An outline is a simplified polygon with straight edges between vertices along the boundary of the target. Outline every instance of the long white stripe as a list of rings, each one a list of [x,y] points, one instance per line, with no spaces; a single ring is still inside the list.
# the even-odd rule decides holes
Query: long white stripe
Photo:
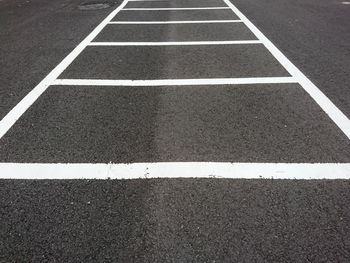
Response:
[[[167,2],[170,0],[129,0],[129,2],[154,2],[157,1],[155,2],[162,1]]]
[[[72,62],[85,48],[97,35],[113,18],[127,3],[127,0],[125,0],[120,6],[113,11],[91,32],[79,45],[75,47],[73,51],[58,64],[42,81],[20,101],[0,122],[0,140],[6,133],[22,115],[45,91],[51,84]]]
[[[316,86],[277,48],[257,27],[250,22],[248,18],[244,15],[228,0],[223,0],[232,10],[246,25],[274,56],[285,68],[290,74],[296,78],[305,91],[309,94],[344,133],[350,140],[350,121],[333,103],[328,97],[324,95],[320,89]]]
[[[154,24],[198,24],[217,23],[242,23],[242,21],[240,20],[189,20],[185,21],[112,21],[108,23],[111,24]]]
[[[236,41],[178,41],[170,42],[172,41],[164,42],[92,42],[88,45],[91,46],[165,46],[182,45],[180,46],[189,45],[224,45],[245,44],[260,44],[262,43],[258,40],[238,40]]]
[[[350,179],[350,164],[346,163],[342,164],[332,163],[312,164],[308,163],[260,163],[196,162],[166,162],[162,163],[142,163],[120,164],[105,164],[79,163],[75,164],[43,163],[0,163],[0,179],[109,179],[167,178],[203,178],[260,179],[264,178],[285,179]]]
[[[90,79],[56,79],[51,85],[60,85],[83,86],[174,86],[179,85],[183,86],[190,85],[213,85],[246,84],[257,84],[290,83],[296,83],[296,80],[292,77],[266,77],[262,78],[235,78],[201,79],[175,79],[153,80],[112,80]]]
[[[169,10],[214,10],[227,9],[231,9],[228,7],[198,7],[186,8],[182,7],[184,8],[124,8],[123,11],[134,11],[138,10],[147,11],[152,11]]]

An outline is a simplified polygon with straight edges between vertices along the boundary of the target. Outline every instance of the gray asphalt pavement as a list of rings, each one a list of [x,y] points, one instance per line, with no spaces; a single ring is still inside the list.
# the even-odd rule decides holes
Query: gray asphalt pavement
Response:
[[[349,262],[349,234],[350,214],[348,202],[350,195],[348,181],[308,181],[244,180],[153,179],[149,180],[105,181],[0,181],[1,219],[2,225],[1,232],[0,261],[5,262]]]
[[[347,1],[330,0],[326,1],[310,0],[299,0],[293,1],[283,0],[276,3],[272,1],[238,0],[233,3],[255,24],[258,26],[269,39],[306,75],[327,95],[348,118],[350,117],[350,91],[349,86],[350,80],[349,67],[350,45],[349,47],[350,35],[350,13],[349,6],[341,3]]]
[[[309,180],[161,179],[132,180],[0,180],[0,262],[350,262],[350,257],[350,186],[348,180]],[[298,83],[276,83],[272,84],[136,87],[51,85],[0,140],[0,162],[56,163],[212,162],[350,163],[350,141],[345,135]],[[96,10],[80,10],[79,1],[15,0],[1,0],[0,8],[0,119],[4,116],[30,91],[121,2],[107,1],[111,8]],[[350,113],[350,30],[350,6],[334,0],[320,2],[316,0],[278,1],[234,0],[234,4],[328,97],[349,117]],[[59,77],[60,79],[127,80],[218,78],[290,77],[280,62],[261,44],[224,44],[220,45],[125,46],[88,46]],[[93,42],[184,41],[216,41],[257,40],[243,23],[197,24],[108,24]],[[111,21],[129,21],[238,20],[237,16],[230,9],[204,10],[122,10]],[[125,8],[226,7],[222,0],[178,0],[174,1],[131,1]]]
[[[3,138],[0,158],[7,162],[25,162],[64,163],[68,162],[85,163],[95,162],[102,163],[116,163],[170,161],[287,162],[349,162],[350,157],[348,140],[340,133],[319,108],[297,84],[271,84],[269,85],[244,85],[233,88],[229,86],[151,87],[141,87],[135,88],[54,86],[50,88],[17,124],[18,129],[13,129]],[[293,112],[288,114],[286,119],[285,112]]]

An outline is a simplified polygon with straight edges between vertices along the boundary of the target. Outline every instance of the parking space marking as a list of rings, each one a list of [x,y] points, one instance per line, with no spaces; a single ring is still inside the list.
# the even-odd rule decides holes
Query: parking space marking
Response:
[[[228,7],[197,7],[195,8],[124,8],[123,11],[134,11],[138,10],[145,11],[152,11],[169,10],[185,10],[183,11],[190,10],[216,10],[227,9],[231,9]]]
[[[122,10],[127,3],[127,0],[118,7],[107,16],[86,38],[75,47],[73,51],[58,64],[42,81],[20,101],[0,122],[0,140],[7,132],[24,113],[45,91],[73,61],[88,45],[102,30],[117,14],[121,10]]]
[[[89,43],[89,46],[170,46],[179,45],[183,46],[190,45],[239,45],[246,44],[244,45],[253,44],[262,44],[262,42],[258,40],[235,40],[233,41],[179,41],[155,42],[93,42]]]
[[[237,8],[228,0],[223,0],[227,5],[229,7],[187,8],[165,8],[167,10],[191,10],[214,9],[231,9],[257,37],[283,66],[287,69],[289,73],[297,79],[303,87],[330,117],[346,135],[350,139],[350,121],[321,91],[282,54]],[[152,9],[146,8],[136,9],[134,8],[130,9],[124,8],[128,1],[126,0],[117,8],[90,33],[88,37],[84,40],[41,82],[0,121],[0,139],[8,131],[17,120],[32,104],[47,88],[50,84],[61,82],[59,81],[55,81],[58,77],[82,51],[115,16],[120,10],[164,10],[164,8],[159,8]],[[69,81],[65,80],[60,83],[82,83],[91,80],[75,80]],[[120,81],[117,80],[113,83],[125,83],[124,79]],[[211,81],[198,80],[198,82],[207,83]],[[218,83],[218,80],[213,80],[212,83]],[[222,83],[226,83],[230,81],[223,80]],[[108,82],[109,84],[109,80],[105,81],[102,80],[103,83]],[[174,80],[177,81],[182,82],[182,80]],[[95,45],[103,45],[98,43]],[[189,80],[189,82],[193,82],[193,80]],[[91,83],[96,83],[96,80]]]
[[[295,77],[304,89],[316,102],[323,110],[343,132],[350,140],[350,121],[333,103],[329,98],[325,95],[287,58],[256,26],[228,0],[223,0],[232,10],[245,24],[265,46],[271,53],[291,75]]]
[[[238,20],[202,20],[192,21],[186,20],[188,21],[112,21],[107,24],[197,24],[216,23],[241,23],[244,21]]]
[[[65,164],[51,163],[0,163],[1,178],[4,179],[134,179],[157,178],[217,178],[240,179],[296,179],[303,180],[326,179],[348,179],[350,176],[350,164],[320,163],[313,164],[305,163],[240,163],[218,162],[164,162],[162,163],[135,163],[127,164],[121,163],[117,164],[89,163],[69,163]]]
[[[165,86],[248,84],[286,83],[299,83],[305,90],[344,133],[350,140],[350,120],[291,62],[283,55],[279,49],[228,0],[223,0],[228,7],[169,8],[124,8],[129,0],[125,0],[120,6],[113,11],[59,64],[28,94],[0,121],[0,140],[15,123],[49,86],[54,85],[113,86]],[[87,46],[128,45],[132,46],[143,45],[200,45],[227,44],[227,42],[234,44],[263,44],[268,50],[291,75],[291,77],[228,78],[190,79],[120,80],[94,79],[58,79],[61,74],[77,57]],[[193,177],[244,178],[255,179],[266,178],[287,179],[350,179],[350,164],[324,163],[320,164],[300,163],[257,163],[175,162],[165,163],[102,164],[85,163],[77,164],[38,163],[34,164],[22,163],[0,163],[1,178],[14,179],[66,179],[93,178],[100,179],[113,178],[117,179]],[[149,24],[166,23],[213,23],[238,22],[244,23],[254,34],[259,40],[241,41],[207,41],[171,42],[92,42],[95,38],[107,24],[118,23],[128,23],[132,24],[141,23]],[[190,21],[121,21],[111,22],[120,10],[129,11],[135,10],[142,11],[171,10],[219,10],[221,9],[230,9],[240,20],[209,20],[204,22],[200,20]]]
[[[175,86],[212,85],[230,85],[237,84],[235,85],[254,84],[272,84],[293,83],[297,83],[296,79],[292,77],[258,77],[254,78],[224,78],[192,79],[174,79],[152,80],[122,80],[88,79],[57,79],[50,85],[59,85],[82,86]]]

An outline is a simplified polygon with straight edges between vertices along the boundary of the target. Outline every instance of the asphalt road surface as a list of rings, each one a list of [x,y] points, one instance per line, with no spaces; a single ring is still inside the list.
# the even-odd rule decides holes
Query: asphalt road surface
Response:
[[[97,1],[97,10],[83,2],[68,0],[0,0],[0,235],[0,262],[350,262],[350,256],[350,139],[350,44],[350,5],[340,1],[298,0],[294,1],[220,0]],[[128,180],[92,180],[101,167],[105,179],[115,170],[116,178],[147,178]],[[283,164],[284,171],[269,170],[270,164]],[[201,167],[210,167],[210,173],[204,169],[207,178],[195,178],[202,173]],[[260,175],[287,179],[258,179]],[[73,178],[88,178],[81,180],[67,180]],[[110,6],[100,9],[102,3]]]

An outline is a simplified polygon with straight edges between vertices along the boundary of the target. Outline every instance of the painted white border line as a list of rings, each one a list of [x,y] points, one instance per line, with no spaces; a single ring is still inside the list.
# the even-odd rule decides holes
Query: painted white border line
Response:
[[[248,18],[242,13],[228,0],[223,0],[232,10],[245,24],[265,46],[270,52],[284,67],[289,73],[297,79],[300,84],[304,89],[315,101],[343,132],[350,140],[350,121],[333,103],[327,96],[323,94],[321,90],[308,79],[287,57],[257,28],[254,24],[250,22]]]
[[[235,41],[182,41],[154,42],[93,42],[89,43],[89,46],[168,46],[179,45],[183,46],[192,45],[239,45],[258,44],[262,44],[262,42],[258,40],[237,40]]]
[[[238,20],[189,20],[185,21],[112,21],[107,24],[123,24],[121,25],[128,24],[126,25],[131,24],[197,24],[216,23],[241,23],[244,21]]]
[[[125,0],[122,4],[109,14],[88,36],[79,44],[75,47],[73,51],[58,64],[42,81],[21,100],[0,122],[0,140],[6,133],[15,123],[30,106],[39,98],[51,84],[72,62],[86,47],[102,30],[116,15],[127,3],[127,0]]]
[[[184,8],[124,8],[121,10],[126,11],[133,11],[137,10],[150,11],[169,10],[215,10],[226,9],[230,9],[230,7],[196,7],[188,8],[182,7]]]
[[[219,178],[242,179],[264,179],[262,178],[285,179],[350,179],[350,164],[324,163],[320,164],[300,163],[260,163],[196,162],[166,162],[162,163],[142,163],[120,164],[104,164],[80,163],[76,164],[42,163],[0,163],[0,179],[110,179],[129,179],[152,178]]]
[[[267,77],[263,78],[229,78],[207,79],[175,79],[153,80],[113,80],[91,79],[56,79],[51,85],[60,85],[83,86],[175,86],[179,85],[183,86],[190,85],[213,85],[248,84],[270,84],[293,83],[297,83],[296,79],[292,77]]]
[[[169,2],[169,0],[129,0],[129,2],[159,2],[160,1],[165,2]]]

